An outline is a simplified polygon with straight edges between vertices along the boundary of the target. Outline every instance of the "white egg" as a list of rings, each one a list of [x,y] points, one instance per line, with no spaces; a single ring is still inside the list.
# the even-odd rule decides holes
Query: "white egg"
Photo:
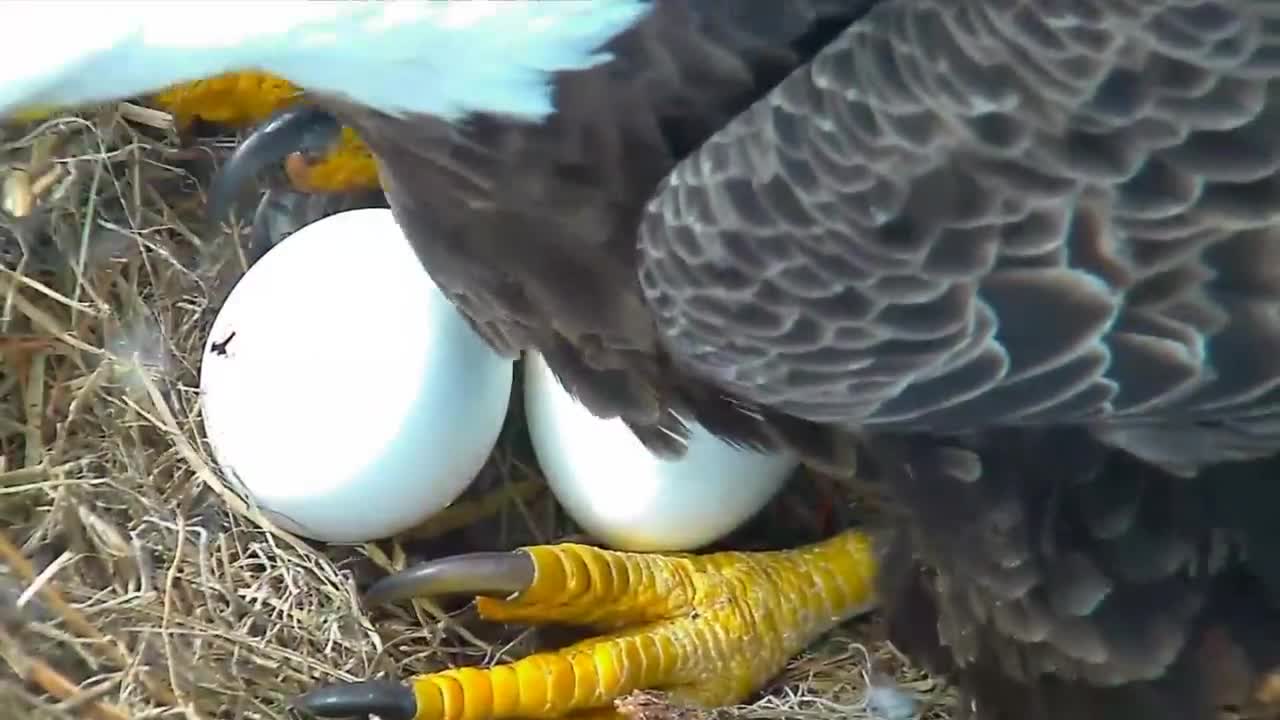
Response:
[[[720,539],[750,519],[778,492],[799,463],[789,454],[763,454],[730,446],[693,422],[687,455],[678,461],[664,460],[649,452],[620,419],[598,419],[564,389],[539,354],[526,353],[524,377],[527,424],[537,459],[552,491],[566,511],[583,529],[612,548],[647,552],[692,550]]]
[[[305,537],[328,542],[361,542],[402,532],[449,505],[468,487],[494,447],[509,405],[514,363],[498,355],[477,335],[427,275],[388,209],[361,209],[336,214],[307,225],[270,250],[238,281],[218,314],[205,347],[200,380],[206,432],[218,464],[281,526]]]

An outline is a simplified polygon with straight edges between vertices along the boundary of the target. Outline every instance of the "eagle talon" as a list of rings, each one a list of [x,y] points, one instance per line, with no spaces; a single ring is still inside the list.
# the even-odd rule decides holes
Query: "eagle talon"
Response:
[[[533,582],[535,570],[533,559],[522,551],[511,552],[475,553],[449,557],[425,563],[381,579],[369,587],[364,596],[367,603],[377,605],[388,604],[420,596],[459,594],[510,596],[526,590]]]
[[[703,555],[664,555],[618,552],[577,544],[531,546],[509,553],[475,553],[429,562],[375,583],[365,595],[367,603],[385,603],[425,594],[475,592],[479,615],[489,621],[542,623],[555,622],[593,626],[604,633],[556,651],[542,652],[491,668],[462,667],[414,677],[406,687],[385,685],[324,688],[307,695],[299,706],[325,713],[372,711],[385,718],[420,720],[495,720],[499,718],[613,715],[615,701],[639,690],[663,690],[681,705],[709,708],[740,702],[765,684],[794,655],[831,627],[874,606],[874,581],[883,545],[866,532],[846,531],[822,543],[781,552],[722,552]],[[371,709],[389,704],[394,715]]]
[[[342,140],[342,124],[331,114],[321,109],[305,106],[290,106],[274,114],[238,146],[232,156],[216,174],[209,194],[208,213],[213,220],[224,220],[235,208],[236,200],[243,187],[268,166],[280,163],[295,153],[326,155],[336,149]]]
[[[293,703],[296,708],[317,717],[345,717],[374,714],[382,720],[413,720],[418,711],[416,698],[411,688],[399,683],[377,680],[321,687],[298,697]]]

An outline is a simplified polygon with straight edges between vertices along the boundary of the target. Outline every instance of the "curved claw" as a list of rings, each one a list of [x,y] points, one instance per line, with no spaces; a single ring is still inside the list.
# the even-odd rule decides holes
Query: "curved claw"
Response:
[[[526,552],[517,551],[473,553],[443,558],[418,565],[375,582],[365,593],[365,601],[374,604],[388,604],[418,596],[425,596],[460,593],[493,596],[510,596],[528,589],[533,583],[535,571],[534,561]]]
[[[325,154],[341,140],[341,123],[331,113],[314,107],[302,106],[287,108],[278,112],[251,133],[216,174],[210,190],[209,215],[215,221],[223,221],[234,208],[241,189],[263,169],[271,164],[280,162],[295,152]]]
[[[365,681],[348,684],[323,687],[309,692],[295,699],[293,703],[298,709],[318,717],[346,717],[373,714],[384,720],[412,720],[417,715],[418,705],[412,688],[392,681]]]

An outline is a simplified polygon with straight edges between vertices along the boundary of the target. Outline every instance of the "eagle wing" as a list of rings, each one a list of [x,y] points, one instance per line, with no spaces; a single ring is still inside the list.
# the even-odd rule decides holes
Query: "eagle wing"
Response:
[[[1250,508],[1275,507],[1276,484],[1228,464],[1190,483],[1165,474],[1276,452],[1280,367],[1280,95],[1280,6],[1268,2],[1176,0],[906,0],[881,4],[677,166],[647,207],[642,223],[640,279],[662,335],[681,368],[749,401],[816,422],[868,430],[875,465],[906,513],[905,591],[885,572],[886,607],[900,611],[896,634],[912,649],[939,647],[990,718],[1212,717],[1214,671],[1234,680],[1251,676],[1227,663],[1242,637],[1274,630],[1280,591],[1275,523]],[[1275,642],[1256,657],[1280,664]],[[1230,602],[1257,603],[1253,617]]]
[[[734,1],[657,0],[646,18],[605,47],[615,59],[595,68],[556,76],[554,116],[536,125],[482,114],[455,125],[425,117],[394,118],[356,107],[337,107],[379,158],[382,181],[391,207],[435,281],[493,346],[510,356],[524,349],[538,349],[565,387],[599,417],[622,417],[651,449],[666,454],[683,452],[686,420],[693,419],[732,442],[763,448],[777,443],[758,412],[701,383],[672,372],[637,281],[635,231],[646,200],[675,163],[814,53],[822,43],[870,6],[873,0],[809,0],[761,4]]]
[[[881,4],[680,164],[646,207],[641,240],[641,282],[662,334],[685,369],[749,401],[810,420],[849,427],[936,431],[1069,423],[1089,426],[1107,441],[1184,473],[1206,461],[1268,454],[1280,438],[1280,237],[1274,227],[1280,212],[1280,108],[1274,82],[1280,75],[1280,20],[1274,3],[1238,1],[913,0]]]

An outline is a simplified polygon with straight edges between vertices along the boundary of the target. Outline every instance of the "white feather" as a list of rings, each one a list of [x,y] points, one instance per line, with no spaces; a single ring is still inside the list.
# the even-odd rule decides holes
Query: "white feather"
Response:
[[[647,0],[502,0],[354,2],[104,2],[100,0],[11,0],[0,4],[10,60],[0,65],[0,116],[33,106],[66,108],[146,94],[173,84],[240,70],[260,70],[276,74],[309,91],[344,95],[355,102],[393,114],[427,113],[453,120],[477,109],[538,120],[553,111],[548,74],[592,66],[608,59],[599,46],[634,24],[649,8]]]

